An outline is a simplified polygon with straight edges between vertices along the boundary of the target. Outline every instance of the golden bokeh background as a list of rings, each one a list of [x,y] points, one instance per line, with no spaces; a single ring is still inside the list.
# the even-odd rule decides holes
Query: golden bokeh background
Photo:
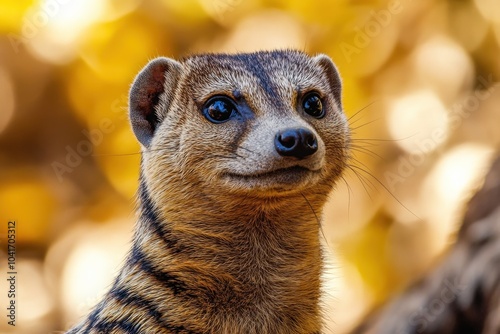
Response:
[[[177,58],[196,52],[234,52],[289,47],[330,55],[338,66],[344,80],[343,103],[354,133],[352,166],[346,172],[325,210],[323,228],[329,252],[325,284],[326,333],[346,333],[370,308],[397,292],[428,269],[453,241],[466,200],[479,185],[500,139],[500,3],[496,0],[335,0],[181,0],[19,0],[0,2],[0,275],[0,333],[45,333],[64,330],[80,319],[104,292],[128,248],[134,221],[134,195],[137,185],[139,148],[126,119],[128,90],[135,74],[151,59],[160,55]],[[16,220],[17,272],[17,327],[7,326],[7,258],[6,233],[8,220]]]

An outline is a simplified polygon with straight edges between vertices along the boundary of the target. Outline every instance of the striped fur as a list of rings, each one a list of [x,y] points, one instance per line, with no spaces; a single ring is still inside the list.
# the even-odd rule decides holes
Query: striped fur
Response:
[[[331,188],[343,169],[348,154],[349,136],[345,119],[340,106],[340,80],[333,64],[326,56],[310,57],[298,51],[275,51],[236,55],[199,55],[178,62],[165,58],[154,61],[140,73],[131,90],[131,116],[133,129],[143,146],[139,192],[139,215],[132,246],[125,264],[110,290],[88,317],[67,333],[140,333],[315,334],[321,331],[320,291],[322,263],[318,216]],[[312,157],[300,161],[276,156],[271,140],[278,129],[298,125],[310,128],[318,138],[319,151]],[[199,104],[215,94],[225,94],[244,99],[241,120],[211,125],[201,114]],[[312,89],[320,91],[327,113],[323,119],[313,119],[297,112],[297,104],[303,91]],[[318,172],[274,178],[255,176],[273,168],[288,168],[297,165],[306,168],[317,168]],[[229,173],[246,177],[228,177]]]

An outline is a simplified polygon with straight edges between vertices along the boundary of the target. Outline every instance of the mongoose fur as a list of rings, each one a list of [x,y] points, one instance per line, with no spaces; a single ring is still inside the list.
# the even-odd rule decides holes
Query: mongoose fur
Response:
[[[205,54],[191,56],[180,61],[166,58],[155,58],[137,75],[130,92],[130,118],[133,130],[142,147],[138,217],[131,250],[124,265],[109,291],[88,316],[67,333],[141,333],[314,334],[322,331],[320,296],[322,261],[319,218],[327,197],[348,160],[350,138],[348,125],[341,105],[341,81],[334,63],[325,54],[312,57],[300,51],[280,50],[241,54]]]

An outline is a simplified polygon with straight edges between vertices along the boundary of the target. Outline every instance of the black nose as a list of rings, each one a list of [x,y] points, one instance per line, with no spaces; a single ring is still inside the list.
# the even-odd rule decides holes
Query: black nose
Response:
[[[310,130],[303,128],[291,128],[277,133],[275,137],[275,148],[278,153],[283,156],[292,156],[301,159],[314,154],[318,148],[317,140],[314,134]]]

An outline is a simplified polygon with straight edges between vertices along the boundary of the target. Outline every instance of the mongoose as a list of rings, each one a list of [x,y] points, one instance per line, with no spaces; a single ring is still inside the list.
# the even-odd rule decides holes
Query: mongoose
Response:
[[[155,58],[138,74],[130,90],[129,110],[132,129],[142,148],[139,188],[139,213],[131,249],[124,265],[109,291],[85,319],[67,333],[212,333],[243,334],[320,333],[322,328],[320,302],[320,275],[322,268],[319,216],[328,195],[347,163],[350,139],[349,129],[341,104],[341,79],[331,59],[324,55],[310,56],[300,51],[280,50],[241,54],[206,54],[190,56],[180,61],[166,58]]]

